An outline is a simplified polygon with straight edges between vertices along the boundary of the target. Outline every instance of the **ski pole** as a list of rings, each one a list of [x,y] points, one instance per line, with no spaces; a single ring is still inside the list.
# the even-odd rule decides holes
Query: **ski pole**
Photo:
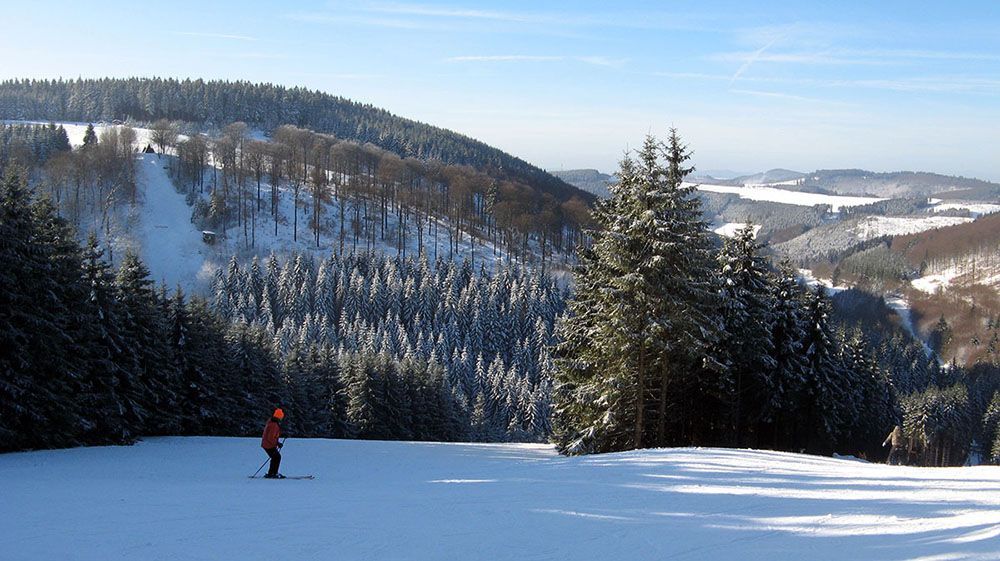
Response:
[[[267,458],[261,465],[250,478],[255,478],[257,475],[270,460],[270,458]]]

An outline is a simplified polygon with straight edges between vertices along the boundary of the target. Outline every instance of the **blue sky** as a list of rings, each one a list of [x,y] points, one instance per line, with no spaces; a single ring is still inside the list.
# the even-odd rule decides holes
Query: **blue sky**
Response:
[[[927,170],[1000,180],[1000,2],[665,2],[653,3],[571,2],[283,2],[209,1],[66,3],[4,0],[5,30],[0,36],[0,77],[159,76],[241,79],[304,86],[344,96],[476,137],[551,170],[590,166],[611,172],[625,149],[636,146],[647,132],[661,134],[673,124],[692,146],[698,168],[755,171],[781,166],[806,171],[818,168],[859,167],[880,171]]]

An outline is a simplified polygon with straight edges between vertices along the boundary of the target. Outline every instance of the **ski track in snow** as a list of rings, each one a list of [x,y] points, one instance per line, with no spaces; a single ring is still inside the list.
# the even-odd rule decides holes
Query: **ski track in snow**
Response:
[[[290,475],[314,473],[314,481],[247,480],[264,457],[257,438],[153,438],[131,447],[97,447],[0,455],[0,476],[5,483],[0,511],[5,561],[49,559],[156,560],[392,559],[433,560],[512,560],[565,559],[588,560],[739,559],[743,560],[1000,559],[1000,467],[932,468],[885,467],[857,461],[762,451],[711,449],[666,449],[562,459],[547,445],[410,443],[321,440],[289,440],[281,469]]]
[[[209,285],[216,266],[206,259],[212,252],[202,239],[201,234],[191,222],[192,210],[187,204],[184,195],[177,192],[163,166],[167,165],[167,158],[160,158],[153,154],[141,154],[137,157],[138,185],[143,194],[143,203],[140,209],[141,231],[141,257],[148,267],[154,280],[165,282],[171,292],[178,284],[189,294]]]

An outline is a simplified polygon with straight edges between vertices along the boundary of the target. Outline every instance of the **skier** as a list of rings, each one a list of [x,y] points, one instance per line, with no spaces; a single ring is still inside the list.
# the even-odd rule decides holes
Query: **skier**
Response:
[[[891,465],[901,465],[906,457],[906,440],[901,425],[896,425],[892,432],[887,437],[883,443],[883,447],[891,443],[891,447],[887,463]]]
[[[265,478],[280,479],[286,478],[278,472],[281,460],[281,456],[279,450],[283,445],[279,440],[281,432],[280,423],[284,416],[283,409],[277,408],[268,422],[266,423],[262,437],[261,446],[270,458],[270,466]]]

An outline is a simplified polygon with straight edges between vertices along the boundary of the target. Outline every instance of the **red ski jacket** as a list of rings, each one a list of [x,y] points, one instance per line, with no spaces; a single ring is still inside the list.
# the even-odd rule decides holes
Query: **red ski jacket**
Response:
[[[278,440],[280,436],[280,425],[272,419],[266,423],[264,430],[261,443],[261,447],[265,449],[278,448]]]

